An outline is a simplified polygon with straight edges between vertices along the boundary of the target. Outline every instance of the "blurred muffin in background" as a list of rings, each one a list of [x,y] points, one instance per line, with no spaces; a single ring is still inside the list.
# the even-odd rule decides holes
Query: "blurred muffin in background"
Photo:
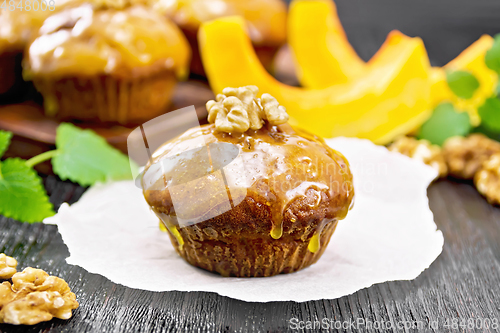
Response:
[[[25,79],[32,80],[35,86],[43,95],[46,113],[62,119],[90,120],[126,124],[136,123],[153,118],[165,112],[177,80],[187,76],[190,57],[189,45],[179,28],[168,19],[143,6],[137,5],[127,7],[121,10],[112,8],[96,10],[95,2],[64,10],[48,18],[40,29],[37,37],[29,46],[25,54],[23,74]]]
[[[34,37],[47,18],[67,8],[89,3],[95,8],[112,8],[121,9],[134,4],[146,3],[146,0],[56,0],[34,0],[29,3],[23,3],[24,7],[18,9],[18,2],[14,8],[10,5],[5,9],[0,10],[0,78],[0,94],[6,93],[12,90],[22,82],[21,67],[22,54],[27,46]]]
[[[221,17],[235,15],[241,15],[247,20],[248,32],[258,56],[265,67],[270,69],[273,58],[277,51],[286,42],[286,21],[287,9],[285,3],[280,0],[165,0],[149,0],[152,8],[172,19],[182,30],[190,43],[193,53],[191,64],[191,72],[201,75],[205,75],[198,49],[197,32],[201,23]]]

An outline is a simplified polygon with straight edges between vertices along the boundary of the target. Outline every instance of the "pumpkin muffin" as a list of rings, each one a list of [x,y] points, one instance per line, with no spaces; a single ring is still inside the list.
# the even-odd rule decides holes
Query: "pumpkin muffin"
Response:
[[[320,138],[294,129],[286,123],[288,114],[269,93],[257,98],[257,87],[250,86],[239,88],[227,88],[215,100],[207,103],[210,124],[190,130],[159,147],[146,166],[142,181],[145,199],[167,229],[176,252],[192,265],[226,276],[249,277],[269,276],[297,271],[316,262],[324,252],[339,220],[345,218],[353,199],[352,175],[347,161],[342,154],[331,149]]]
[[[248,32],[258,56],[265,67],[270,69],[274,56],[278,49],[286,42],[286,19],[287,9],[285,3],[281,0],[251,0],[247,1],[241,0],[150,0],[150,5],[157,11],[172,19],[182,30],[190,43],[193,53],[191,64],[191,72],[205,76],[198,47],[197,32],[201,23],[225,16],[239,15],[244,17],[247,22]]]
[[[97,9],[102,8],[110,8],[121,9],[136,4],[146,4],[148,0],[57,0],[57,5],[55,0],[50,1],[46,0],[42,5],[42,0],[35,0],[29,3],[23,3],[24,7],[22,9],[17,7],[18,3],[16,2],[15,9],[11,10],[10,6],[6,9],[0,11],[0,76],[2,79],[0,82],[0,94],[7,93],[13,86],[18,87],[22,82],[22,55],[26,47],[37,34],[46,19],[64,9],[81,5],[87,3]]]
[[[123,9],[107,8],[98,9],[89,3],[78,7],[66,9],[46,19],[37,36],[27,49],[24,61],[24,78],[33,81],[34,85],[43,94],[46,113],[66,119],[92,120],[125,124],[141,122],[155,117],[165,112],[176,82],[187,75],[190,53],[188,43],[177,26],[166,18],[141,5],[130,6]]]

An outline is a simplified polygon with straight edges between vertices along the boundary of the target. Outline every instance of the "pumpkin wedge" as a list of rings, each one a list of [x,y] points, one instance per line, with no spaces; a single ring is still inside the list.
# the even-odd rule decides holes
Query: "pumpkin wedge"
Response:
[[[337,14],[336,6],[332,0],[293,0],[290,6],[288,18],[288,42],[294,55],[296,63],[297,75],[302,85],[309,88],[324,88],[335,84],[347,82],[362,75],[366,69],[366,64],[357,54],[349,42]]]
[[[201,24],[198,36],[203,63],[212,89],[215,93],[220,93],[223,88],[250,85],[257,85],[262,93],[268,93],[275,97],[281,105],[285,106],[293,124],[324,137],[344,136],[366,138],[380,144],[388,143],[399,135],[407,133],[417,128],[429,117],[430,85],[428,77],[430,65],[422,40],[418,38],[410,38],[398,32],[392,32],[376,55],[378,64],[354,81],[321,89],[305,89],[282,84],[269,75],[259,61],[246,34],[244,20],[239,17],[226,17]],[[390,52],[384,52],[385,48],[390,48]]]

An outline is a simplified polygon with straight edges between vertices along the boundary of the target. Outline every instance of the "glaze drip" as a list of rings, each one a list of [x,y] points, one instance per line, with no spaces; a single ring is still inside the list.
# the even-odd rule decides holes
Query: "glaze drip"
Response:
[[[327,224],[332,222],[334,223],[338,223],[334,220],[324,219],[318,226],[315,232],[309,241],[308,248],[308,250],[312,253],[316,253],[321,247],[321,234],[323,230]]]
[[[157,216],[159,217],[160,221],[160,230],[163,231],[167,231],[176,239],[180,249],[182,250],[183,245],[184,241],[179,232],[176,226],[172,222],[172,218],[162,213],[159,213],[155,210],[154,210]]]
[[[320,236],[321,232],[315,232],[315,233],[310,240],[308,246],[308,250],[313,253],[315,253],[319,250],[320,246]]]

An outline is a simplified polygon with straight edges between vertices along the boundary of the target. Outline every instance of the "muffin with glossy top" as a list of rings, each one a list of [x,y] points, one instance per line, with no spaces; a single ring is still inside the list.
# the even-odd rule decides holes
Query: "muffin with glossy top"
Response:
[[[124,124],[141,122],[155,117],[165,112],[168,105],[176,82],[187,75],[190,56],[189,44],[176,25],[164,17],[143,6],[135,5],[120,10],[111,8],[98,10],[89,3],[81,6],[65,10],[48,18],[40,29],[39,34],[30,45],[24,58],[24,77],[34,82],[36,88],[43,94],[46,113],[63,118],[116,122]]]
[[[121,9],[136,4],[146,4],[148,0],[57,0],[57,5],[55,0],[50,1],[35,0],[30,2],[17,2],[13,9],[9,4],[7,8],[0,10],[0,78],[0,94],[7,92],[14,85],[18,86],[22,80],[21,69],[21,65],[22,55],[26,47],[37,34],[46,19],[51,16],[67,8],[74,7],[87,3],[97,9],[108,8]],[[21,8],[17,6],[25,6]]]
[[[339,220],[345,218],[353,199],[352,175],[347,160],[338,152],[331,149],[319,138],[292,128],[287,122],[288,114],[271,95],[265,93],[258,99],[256,86],[239,88],[226,88],[223,95],[218,95],[217,100],[208,102],[209,120],[212,124],[189,130],[182,135],[162,145],[153,155],[144,172],[142,183],[146,200],[168,230],[172,243],[179,255],[192,265],[227,276],[251,277],[268,276],[296,271],[315,263],[324,252]]]

